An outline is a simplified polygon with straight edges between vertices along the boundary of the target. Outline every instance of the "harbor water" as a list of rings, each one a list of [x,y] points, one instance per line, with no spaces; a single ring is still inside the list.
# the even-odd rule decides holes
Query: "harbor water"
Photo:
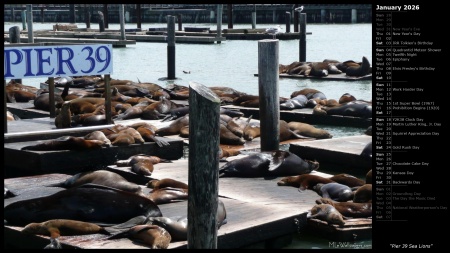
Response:
[[[113,72],[110,78],[155,83],[163,87],[171,83],[188,86],[191,80],[209,87],[218,86],[224,86],[253,95],[258,95],[258,77],[253,75],[258,73],[258,41],[252,40],[227,40],[217,44],[176,44],[175,70],[176,80],[168,81],[158,80],[168,76],[167,63],[167,43],[154,43],[138,42],[134,45],[113,49]],[[364,55],[372,64],[372,24],[308,24],[306,40],[306,60],[311,62],[332,59],[340,61],[352,60],[360,63]],[[331,81],[312,79],[301,79],[279,78],[279,96],[290,98],[291,93],[306,88],[311,88],[319,90],[329,98],[337,99],[345,93],[350,93],[358,99],[372,100],[372,80],[344,81]],[[325,249],[336,248],[336,244],[324,239],[305,234],[295,234],[293,243],[285,248]],[[279,40],[279,63],[286,65],[299,60],[299,39],[295,40]],[[334,138],[355,135],[361,135],[365,129],[350,127],[316,125],[314,126],[328,130]],[[350,248],[371,248],[372,240],[365,240],[347,244],[339,244]],[[23,79],[23,84],[37,87],[47,79],[40,78]],[[51,30],[55,23],[34,23],[32,28],[36,31],[45,29]],[[184,23],[183,27],[208,27],[212,30],[216,30],[218,26],[214,23],[194,24]],[[157,27],[168,27],[163,23],[142,23],[142,30]],[[4,31],[14,26],[22,27],[22,23],[4,22]],[[236,29],[242,28],[251,29],[252,24],[239,24],[232,27]],[[255,28],[266,28],[274,26],[274,24],[257,24]],[[120,29],[120,24],[110,24],[108,29]],[[136,23],[127,23],[124,28],[137,28]],[[79,29],[87,26],[83,23],[77,23]],[[98,24],[91,23],[91,28],[98,28]],[[284,31],[286,25],[280,24]],[[294,31],[293,25],[289,30]]]

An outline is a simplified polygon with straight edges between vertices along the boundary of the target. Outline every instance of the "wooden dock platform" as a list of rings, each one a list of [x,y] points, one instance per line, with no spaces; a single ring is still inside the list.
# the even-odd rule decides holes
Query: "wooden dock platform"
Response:
[[[342,126],[357,127],[366,128],[372,125],[372,118],[367,119],[356,117],[336,115],[319,115],[313,114],[313,109],[309,108],[302,108],[304,109],[284,110],[280,110],[280,119],[288,122],[293,121],[297,121],[310,124],[316,124],[331,125]],[[244,113],[245,117],[250,117],[251,115],[253,119],[260,119],[259,108],[245,107],[233,105],[224,105],[223,108],[232,109],[237,109]]]
[[[280,238],[286,241],[286,236],[290,236],[307,228],[306,214],[320,196],[311,189],[300,193],[296,187],[281,187],[276,184],[282,177],[267,180],[263,178],[219,178],[219,198],[224,202],[227,213],[227,223],[218,230],[218,249],[240,248],[264,241],[270,241],[272,245],[280,245],[273,242]],[[43,186],[62,181],[71,176],[64,174],[47,174],[38,176],[4,179],[5,185],[14,192],[18,193],[18,196],[4,200],[4,206],[19,200],[50,195],[62,189],[53,187],[49,188]],[[95,249],[149,249],[145,245],[125,239],[106,240],[107,235],[95,234],[94,235],[72,236],[61,236],[60,240],[64,248]],[[142,177],[139,182],[145,193],[151,191],[142,184],[151,179],[171,178],[188,183],[188,160],[180,159],[169,163],[156,164],[154,172],[151,177]],[[21,234],[22,227],[4,225],[4,239],[11,245],[18,248],[42,248],[50,242],[48,236],[25,235]],[[187,201],[159,205],[164,217],[187,215]],[[114,171],[122,175],[133,174],[127,167],[117,167],[113,165],[106,168],[109,170]],[[169,248],[187,248],[187,241],[171,242]],[[333,176],[315,171],[310,173],[327,177]],[[134,177],[125,177],[132,182]],[[371,230],[371,226],[366,226],[366,230]],[[27,243],[23,243],[26,239]]]
[[[117,39],[97,38],[91,37],[93,38],[71,38],[49,37],[34,37],[34,43],[70,43],[96,44],[110,44],[114,47],[127,47],[125,46],[130,45],[136,44],[136,40],[128,40],[130,39],[125,40]],[[23,43],[28,43],[29,40],[28,37],[20,37],[20,42]],[[9,35],[5,35],[4,40],[4,41],[9,42]]]
[[[348,76],[344,73],[340,73],[342,74],[330,74],[327,76],[322,77],[314,76],[299,75],[295,74],[294,75],[284,74],[279,74],[279,78],[283,78],[302,79],[312,79],[316,80],[337,81],[355,81],[368,80],[372,80],[372,74],[370,74],[363,76],[359,77],[353,76]],[[258,76],[258,74],[254,74],[254,76]]]
[[[292,143],[289,147],[289,151],[298,155],[305,159],[316,160],[321,164],[334,164],[341,165],[342,168],[349,168],[348,174],[353,174],[352,169],[356,169],[363,170],[366,174],[372,167],[372,160],[359,156],[366,145],[366,144],[372,141],[372,136],[366,135],[362,135],[358,136],[352,136],[328,139],[297,143]]]

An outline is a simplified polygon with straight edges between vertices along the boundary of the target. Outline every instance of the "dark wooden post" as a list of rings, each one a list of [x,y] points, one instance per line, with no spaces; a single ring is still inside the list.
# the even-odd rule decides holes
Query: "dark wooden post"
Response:
[[[41,23],[44,23],[44,7],[42,4],[41,9]]]
[[[286,26],[286,33],[290,33],[290,24],[291,24],[290,22],[291,18],[291,14],[290,12],[286,12],[286,18],[285,16]]]
[[[261,137],[260,135],[261,143],[261,151],[279,150],[279,120],[280,116],[279,97],[279,89],[278,85],[279,79],[279,40],[267,39],[258,41],[258,69],[259,85],[260,119]]]
[[[22,26],[22,30],[26,30],[27,29],[26,22],[26,10],[22,10],[21,15]]]
[[[178,27],[178,31],[182,31],[182,15],[181,14],[177,14]]]
[[[137,28],[141,28],[142,27],[141,22],[141,6],[140,4],[136,4],[136,15],[137,19],[136,24],[137,22]]]
[[[86,28],[90,28],[90,5],[88,4],[83,5],[85,6],[85,18]]]
[[[104,76],[105,86],[106,97],[105,98],[105,116],[107,124],[112,124],[111,104],[111,95],[110,80],[110,76],[109,74],[105,74]]]
[[[20,43],[20,30],[19,26],[14,26],[10,28],[9,29],[9,42],[12,43]]]
[[[98,18],[99,28],[99,32],[104,32],[105,30],[104,15],[101,11],[98,11]]]
[[[209,88],[194,82],[190,82],[189,94],[189,127],[190,131],[189,142],[188,202],[188,216],[187,249],[217,249],[217,229],[218,186],[219,152],[220,110],[220,98],[213,92]]]
[[[300,28],[299,53],[299,61],[302,62],[306,62],[306,13],[301,13],[300,16]]]
[[[7,104],[6,100],[7,102],[6,95],[6,79],[4,79],[4,133],[7,133],[8,132],[7,127]]]
[[[11,15],[12,17],[11,22],[15,22],[15,10],[13,6],[11,9]]]
[[[218,4],[217,7],[217,28],[216,37],[219,38],[222,36],[222,18],[223,6],[222,4]],[[221,44],[221,41],[219,40],[218,39],[217,44]]]
[[[167,32],[167,39],[168,43],[167,48],[168,78],[167,79],[171,80],[176,79],[175,74],[175,17],[170,15],[168,15]]]
[[[76,21],[75,8],[75,4],[69,4],[69,23],[75,23]]]
[[[125,27],[124,10],[124,6],[125,5],[121,4],[119,6],[119,12],[120,28],[121,40],[126,40],[125,31]]]
[[[231,4],[227,4],[227,9],[228,25],[228,29],[232,29],[233,27],[233,11],[232,7],[233,5]]]
[[[252,22],[252,29],[256,29],[256,4],[254,4],[254,9],[253,9],[251,14]]]
[[[104,21],[105,26],[103,27],[108,28],[109,28],[108,9],[108,4],[103,4]]]
[[[33,19],[32,8],[32,4],[27,4],[26,9],[27,7],[27,17],[28,35],[28,43],[34,43],[33,26]]]
[[[295,11],[294,12],[294,19],[293,17],[294,25],[294,32],[299,32],[299,26],[298,28],[299,24],[298,20],[299,18],[299,12]],[[297,5],[299,4],[295,4],[294,7],[294,9],[300,6]]]
[[[49,96],[50,114],[50,118],[55,118],[56,116],[55,99],[55,90],[54,77],[50,77],[48,78],[49,88]]]

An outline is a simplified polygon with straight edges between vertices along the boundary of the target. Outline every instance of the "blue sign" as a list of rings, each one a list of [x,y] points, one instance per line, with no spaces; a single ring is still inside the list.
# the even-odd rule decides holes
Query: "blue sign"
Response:
[[[12,47],[4,47],[4,79],[14,79],[63,76],[77,76],[92,75],[111,74],[113,70],[112,57],[112,44],[96,44],[92,45],[84,44],[82,45],[48,46]]]

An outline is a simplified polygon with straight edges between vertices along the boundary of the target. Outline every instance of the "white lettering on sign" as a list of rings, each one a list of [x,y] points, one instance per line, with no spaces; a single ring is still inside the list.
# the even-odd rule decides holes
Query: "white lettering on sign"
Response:
[[[4,79],[12,79],[31,78],[44,77],[67,76],[98,75],[105,74],[111,74],[113,70],[112,57],[112,45],[108,44],[100,44],[90,45],[85,44],[81,45],[49,46],[11,47],[4,47]]]

